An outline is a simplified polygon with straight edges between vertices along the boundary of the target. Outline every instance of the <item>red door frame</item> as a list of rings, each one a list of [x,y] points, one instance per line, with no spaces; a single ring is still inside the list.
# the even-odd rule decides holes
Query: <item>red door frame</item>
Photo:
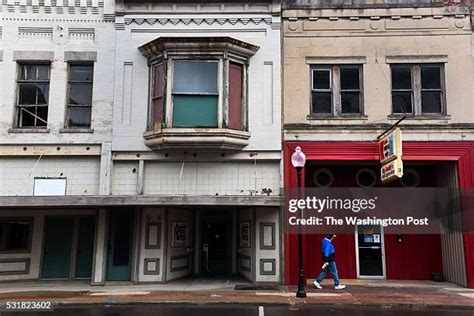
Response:
[[[290,141],[285,143],[284,150],[284,183],[286,188],[292,187],[296,187],[296,173],[291,165],[291,155],[296,146],[300,146],[306,155],[308,161],[323,161],[327,160],[346,161],[356,161],[379,160],[378,146],[378,142],[300,142]],[[458,169],[459,185],[462,188],[474,188],[474,142],[403,142],[403,160],[408,161],[452,161],[457,162]],[[295,252],[297,243],[297,235],[292,235],[284,233],[284,255],[285,261],[284,276],[285,284],[292,284],[296,278],[293,275],[297,273],[298,257]],[[467,278],[467,283],[469,288],[474,288],[474,233],[464,234],[465,259]],[[303,180],[305,170],[303,168]],[[303,246],[305,242],[303,237]]]

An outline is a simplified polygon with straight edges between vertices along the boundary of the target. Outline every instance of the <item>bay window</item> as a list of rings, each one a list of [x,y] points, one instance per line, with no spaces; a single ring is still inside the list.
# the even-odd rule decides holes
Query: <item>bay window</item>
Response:
[[[247,98],[248,67],[250,57],[257,52],[258,47],[229,37],[218,37],[180,38],[161,37],[140,47],[141,53],[148,58],[150,67],[150,99],[148,127],[144,135],[145,143],[153,149],[190,147],[232,149],[241,149],[247,145],[249,137],[247,118],[248,109]]]

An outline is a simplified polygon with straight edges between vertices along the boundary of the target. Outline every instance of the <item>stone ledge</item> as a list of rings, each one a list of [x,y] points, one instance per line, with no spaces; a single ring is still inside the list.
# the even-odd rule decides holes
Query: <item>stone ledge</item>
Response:
[[[159,131],[149,131],[144,133],[145,143],[150,148],[155,150],[168,149],[194,149],[192,150],[209,149],[240,150],[248,145],[250,136],[249,132],[235,130],[223,128],[165,128]]]
[[[80,128],[64,128],[59,130],[59,133],[94,133],[94,129]]]
[[[127,205],[132,206],[181,206],[185,207],[196,206],[215,206],[238,207],[258,206],[275,207],[279,207],[283,205],[284,201],[283,197],[279,196],[212,196],[168,195],[138,195],[124,196],[119,196],[0,196],[0,209],[34,208],[57,207],[94,207],[123,206]]]
[[[46,128],[10,128],[6,131],[8,131],[8,133],[50,133],[50,129]]]

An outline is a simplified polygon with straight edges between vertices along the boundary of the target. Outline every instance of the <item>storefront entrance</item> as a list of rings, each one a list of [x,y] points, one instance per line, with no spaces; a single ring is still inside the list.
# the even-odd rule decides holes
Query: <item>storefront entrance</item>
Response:
[[[107,281],[129,281],[131,278],[132,250],[132,235],[134,219],[133,218],[133,212],[128,209],[112,209],[110,212],[110,216],[109,235],[107,249],[107,273],[106,277]]]
[[[383,232],[382,228],[379,226],[357,226],[355,239],[356,241],[357,265],[358,269],[358,277],[363,278],[385,278],[384,255]]]
[[[221,215],[207,215],[203,217],[202,226],[202,240],[201,271],[202,275],[222,275],[231,273],[231,253],[232,249],[231,242],[231,219],[229,216]]]
[[[66,216],[62,217],[45,217],[45,233],[43,257],[41,278],[45,279],[59,279],[82,278],[87,279],[91,277],[95,228],[95,220],[94,216]]]

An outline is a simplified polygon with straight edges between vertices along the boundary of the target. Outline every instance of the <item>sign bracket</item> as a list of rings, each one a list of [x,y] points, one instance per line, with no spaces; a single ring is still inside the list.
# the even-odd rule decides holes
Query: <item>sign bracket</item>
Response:
[[[383,132],[378,136],[377,137],[378,140],[382,138],[385,135],[395,128],[403,121],[408,117],[404,116],[403,116],[396,122]]]

